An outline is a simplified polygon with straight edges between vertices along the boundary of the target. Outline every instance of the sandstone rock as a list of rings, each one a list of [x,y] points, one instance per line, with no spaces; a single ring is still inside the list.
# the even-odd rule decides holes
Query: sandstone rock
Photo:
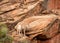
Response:
[[[9,0],[2,0],[1,2],[0,0],[0,5],[7,3]]]
[[[15,9],[20,6],[20,3],[16,3],[12,5],[8,5],[0,6],[0,14],[11,10]]]
[[[30,35],[30,38],[32,38],[38,35],[39,35],[40,38],[45,39],[43,38],[47,39],[45,38],[50,38],[56,35],[58,31],[59,25],[59,19],[58,21],[56,16],[52,16],[52,14],[49,18],[49,16],[46,16],[42,17],[41,15],[42,18],[36,21],[35,20],[31,26],[31,29],[32,31],[25,33]],[[34,24],[34,22],[35,22],[35,23]]]
[[[58,19],[56,15],[35,16],[25,19],[24,20],[16,25],[16,28],[18,25],[22,25],[22,28],[24,25],[28,25],[28,29],[25,29],[25,30],[28,30],[29,32],[26,33],[27,35],[30,35],[28,37],[30,37],[32,40],[34,37],[39,35],[40,38],[50,38],[56,35],[58,31],[58,28],[59,28],[59,20],[57,20]],[[35,18],[34,18],[35,17]],[[30,30],[30,31],[29,30]]]
[[[49,40],[41,41],[41,43],[60,43],[60,34],[57,34],[57,35],[50,39]]]
[[[40,3],[40,1],[37,1],[36,3],[28,4],[28,5],[24,5],[27,6],[25,9],[23,8],[16,9],[8,12],[1,15],[0,15],[1,16],[3,15],[4,17],[6,15],[12,17],[14,19],[14,21],[9,21],[9,23],[14,23],[14,22],[21,21],[21,18],[23,20],[24,18],[27,18],[27,17],[34,16],[34,15],[38,15],[39,12],[40,12],[41,9],[41,7],[39,3]],[[16,5],[20,5],[18,3]],[[8,8],[7,10],[9,10]],[[14,9],[15,7],[13,8]],[[13,6],[13,5],[12,5]],[[15,6],[15,5],[14,6]],[[32,6],[32,7],[31,6]],[[13,15],[13,16],[12,15]],[[2,18],[3,18],[3,17]],[[19,19],[18,19],[19,18]]]

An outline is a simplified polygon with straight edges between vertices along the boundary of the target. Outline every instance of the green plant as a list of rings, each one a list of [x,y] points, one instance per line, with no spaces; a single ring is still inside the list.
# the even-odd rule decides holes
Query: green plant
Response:
[[[0,43],[12,43],[13,39],[13,38],[8,35],[7,36],[8,30],[8,29],[6,25],[7,24],[1,23],[0,24]]]

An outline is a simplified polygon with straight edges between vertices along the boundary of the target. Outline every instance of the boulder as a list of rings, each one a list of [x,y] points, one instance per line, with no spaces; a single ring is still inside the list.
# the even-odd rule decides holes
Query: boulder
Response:
[[[25,19],[17,24],[16,27],[19,25],[22,25],[23,28],[25,25],[28,25],[27,29],[24,29],[29,32],[26,32],[26,35],[30,35],[28,37],[32,39],[37,36],[40,36],[38,37],[43,39],[46,38],[51,38],[57,34],[59,26],[59,21],[57,16],[55,15],[43,15],[45,16],[41,15],[43,16],[33,16],[26,19]]]

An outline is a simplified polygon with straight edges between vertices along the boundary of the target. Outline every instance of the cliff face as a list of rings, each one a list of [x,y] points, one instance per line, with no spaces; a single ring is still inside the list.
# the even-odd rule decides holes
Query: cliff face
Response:
[[[48,0],[48,8],[51,9],[60,9],[60,0]]]
[[[11,35],[13,38],[16,39],[15,41],[18,39],[18,41],[21,41],[19,40],[20,39],[20,36],[17,34],[17,31],[15,30],[15,28],[14,28],[16,26],[16,24],[18,24],[20,22],[24,21],[24,24],[23,25],[31,21],[30,20],[32,21],[31,25],[30,26],[32,30],[31,32],[27,32],[26,35],[28,35],[29,36],[29,38],[32,38],[30,40],[32,39],[32,42],[31,43],[60,43],[60,34],[58,34],[58,30],[59,30],[60,33],[60,29],[57,29],[60,28],[60,25],[59,24],[60,24],[60,0],[0,0],[0,22],[6,23],[9,28],[9,30],[11,30],[11,31],[9,31],[9,35]],[[52,15],[56,15],[57,18],[56,20],[53,21],[53,19],[51,18],[52,17]],[[28,19],[30,17],[36,16],[34,17],[35,19],[32,19],[32,18]],[[33,22],[32,20],[35,20],[35,19],[38,20]],[[28,19],[28,20],[24,21],[24,19]],[[50,18],[48,19],[49,15],[50,15]],[[36,18],[39,18],[39,20],[36,19]],[[47,39],[47,38],[50,38],[51,37],[51,39]],[[42,42],[41,39],[44,39]],[[42,27],[44,30],[42,31]],[[15,43],[18,43],[18,42],[15,42]],[[46,16],[47,14],[48,16]],[[34,28],[33,26],[35,26]],[[46,41],[45,39],[47,39]],[[37,17],[37,16],[39,16]],[[54,18],[55,19],[55,17]],[[57,19],[59,19],[57,20]],[[44,21],[46,21],[44,22]],[[40,23],[40,22],[42,22]],[[50,26],[50,25],[52,25]],[[45,30],[45,29],[47,29]],[[37,37],[37,36],[39,36]],[[46,10],[47,9],[47,10]],[[53,9],[53,10],[52,9]],[[51,20],[52,19],[52,20]],[[51,21],[51,22],[50,22]],[[33,28],[32,27],[33,27]],[[41,31],[40,31],[41,30]],[[48,31],[47,30],[48,30]],[[42,31],[42,32],[41,31]],[[23,33],[23,32],[22,32]],[[57,33],[57,34],[56,33]],[[57,34],[58,34],[58,35]],[[36,39],[35,38],[36,38]],[[39,39],[38,38],[39,38]],[[38,39],[38,40],[37,39]]]

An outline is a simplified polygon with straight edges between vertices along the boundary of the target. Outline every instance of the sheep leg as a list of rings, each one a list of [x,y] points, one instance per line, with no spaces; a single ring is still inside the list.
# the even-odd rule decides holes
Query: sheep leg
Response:
[[[17,35],[21,35],[21,33],[19,29],[17,29]]]
[[[20,34],[21,32],[20,36],[23,37],[23,34],[21,30]]]
[[[19,30],[17,28],[17,34],[19,34]]]
[[[26,36],[25,33],[25,28],[24,31],[24,36]]]
[[[20,35],[21,33],[19,29],[18,32],[19,30],[18,34]]]

